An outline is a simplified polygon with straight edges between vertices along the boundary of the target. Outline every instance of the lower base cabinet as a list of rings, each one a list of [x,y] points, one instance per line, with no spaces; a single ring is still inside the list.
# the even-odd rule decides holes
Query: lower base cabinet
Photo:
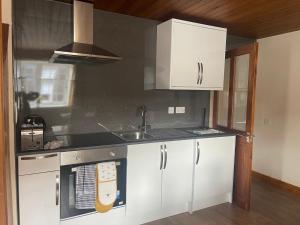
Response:
[[[132,221],[132,224],[141,224],[188,211],[192,195],[193,152],[194,140],[185,140],[183,141],[176,141],[156,143],[132,145],[128,146],[127,189],[127,212],[126,216]]]
[[[148,144],[128,145],[127,168],[127,185],[126,216],[128,220],[132,221],[132,225],[141,224],[161,218],[161,190],[162,180],[161,159],[161,149],[162,143],[152,143]]]
[[[165,168],[162,174],[162,211],[163,217],[166,217],[186,212],[190,210],[192,199],[192,193],[193,171],[193,158],[194,140],[184,140],[180,141],[167,142],[166,146],[167,154],[167,163]]]
[[[59,188],[58,184],[60,172],[58,170],[53,172],[48,172],[44,173],[34,174],[19,176],[19,207],[20,225],[59,225],[60,223]]]
[[[215,205],[232,201],[233,182],[234,174],[235,143],[235,136],[231,136],[227,137],[209,138],[196,140],[195,153],[194,181],[193,202],[192,210],[195,211]]]
[[[189,140],[162,142],[145,144],[128,145],[127,168],[127,193],[126,206],[114,209],[106,213],[94,213],[66,220],[60,220],[59,177],[61,172],[55,171],[44,172],[30,174],[33,168],[35,173],[36,169],[33,163],[41,163],[36,160],[29,164],[27,159],[19,162],[19,168],[23,168],[25,162],[27,167],[32,164],[31,169],[26,174],[21,169],[19,177],[19,207],[20,225],[96,225],[100,224],[111,225],[138,225],[185,212],[197,210],[226,202],[231,202],[232,197],[235,153],[235,136],[207,138],[195,140]],[[56,163],[55,170],[59,170],[58,162]],[[46,158],[45,160],[53,160],[53,158]]]

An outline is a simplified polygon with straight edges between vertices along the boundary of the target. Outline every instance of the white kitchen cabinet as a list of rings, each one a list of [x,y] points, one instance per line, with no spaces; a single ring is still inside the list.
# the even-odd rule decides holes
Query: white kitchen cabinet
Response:
[[[184,21],[175,19],[171,19],[157,26],[157,46],[156,69],[156,89],[195,90],[222,90],[224,81],[225,54],[226,44],[226,29],[222,28]]]
[[[183,141],[175,141],[156,143],[132,145],[128,145],[127,172],[127,217],[135,224],[141,224],[180,213],[188,211],[188,207],[191,202],[192,192],[193,153],[194,140],[185,140]]]
[[[235,143],[235,136],[229,136],[227,137],[205,138],[196,140],[195,145],[194,176],[193,199],[193,211],[219,204],[232,201],[233,182],[234,172]]]
[[[55,172],[50,172],[19,176],[19,205],[20,225],[59,225],[60,217],[59,185],[59,181],[60,171],[53,171]]]
[[[162,212],[164,217],[178,214],[189,211],[190,204],[192,200],[193,161],[193,157],[194,141],[190,140],[186,140],[182,141],[178,141],[166,142],[164,145],[167,157],[165,159],[166,162],[162,177]]]
[[[148,144],[128,145],[127,168],[127,198],[126,205],[127,209],[126,216],[135,224],[142,224],[160,218],[161,200],[161,183],[162,185],[161,176],[162,178],[161,162],[162,158],[160,149],[161,143],[152,143]]]
[[[18,192],[19,196],[19,211],[20,225],[59,225],[60,217],[60,153],[51,153],[49,154],[42,154],[23,156],[18,156],[18,168],[19,188]]]

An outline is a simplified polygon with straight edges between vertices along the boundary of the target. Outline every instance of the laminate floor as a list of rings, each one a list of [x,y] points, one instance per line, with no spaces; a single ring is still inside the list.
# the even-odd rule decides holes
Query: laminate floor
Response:
[[[146,225],[300,225],[300,196],[289,193],[268,184],[260,180],[254,179],[252,186],[252,204],[250,212],[245,211],[231,204],[224,204],[216,206],[196,212],[191,215],[187,213],[178,215],[164,219],[145,224]]]

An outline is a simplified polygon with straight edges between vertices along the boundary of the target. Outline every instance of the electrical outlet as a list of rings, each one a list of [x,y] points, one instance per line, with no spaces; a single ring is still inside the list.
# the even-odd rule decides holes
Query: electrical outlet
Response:
[[[176,114],[184,114],[185,112],[185,107],[176,107]]]
[[[174,114],[175,110],[174,111],[174,107],[168,107],[168,114]]]

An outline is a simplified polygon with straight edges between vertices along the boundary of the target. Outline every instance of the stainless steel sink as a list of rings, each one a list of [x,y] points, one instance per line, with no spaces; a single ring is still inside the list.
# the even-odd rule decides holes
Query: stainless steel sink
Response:
[[[124,140],[127,141],[133,141],[144,140],[151,139],[154,137],[146,133],[139,131],[134,131],[132,132],[117,133],[115,134]]]

